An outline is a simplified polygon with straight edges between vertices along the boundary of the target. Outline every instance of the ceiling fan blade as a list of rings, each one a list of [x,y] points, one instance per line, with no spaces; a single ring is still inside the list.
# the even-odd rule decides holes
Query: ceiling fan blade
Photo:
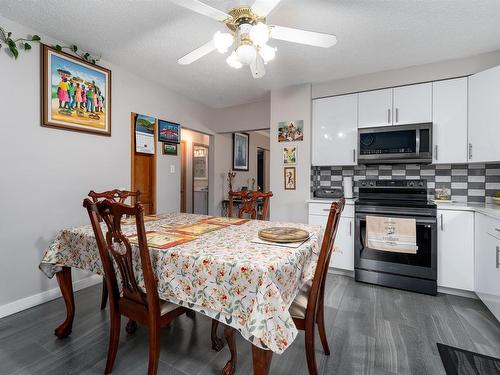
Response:
[[[187,65],[203,57],[211,52],[215,50],[215,46],[213,40],[210,40],[210,41],[206,43],[198,48],[192,51],[179,59],[178,58],[178,63],[182,65]]]
[[[171,2],[200,14],[207,16],[214,19],[218,21],[223,21],[232,17],[224,12],[210,6],[197,0],[170,0]]]
[[[256,0],[252,6],[251,8],[253,12],[254,13],[258,15],[258,16],[265,17],[277,6],[280,1],[281,0]]]
[[[328,48],[336,44],[337,40],[336,35],[315,32],[292,28],[279,26],[270,26],[271,30],[270,34],[271,38],[290,42],[297,43],[319,47]]]
[[[257,56],[254,62],[250,64],[250,68],[252,75],[254,79],[262,78],[266,73],[265,67],[264,65],[264,61],[260,55],[257,55]]]

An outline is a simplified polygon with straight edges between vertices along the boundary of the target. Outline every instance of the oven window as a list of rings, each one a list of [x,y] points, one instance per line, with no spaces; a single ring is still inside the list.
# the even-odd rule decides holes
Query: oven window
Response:
[[[360,254],[360,258],[373,261],[388,262],[388,263],[424,267],[431,267],[432,257],[431,255],[432,251],[432,229],[431,225],[417,222],[416,229],[416,240],[418,249],[416,254],[399,253],[372,249],[365,246],[366,240],[366,219],[361,218],[359,222],[360,231],[359,231],[361,246],[359,250]]]
[[[360,155],[387,154],[413,154],[417,152],[416,145],[416,130],[403,130],[382,132],[366,133],[360,133]]]

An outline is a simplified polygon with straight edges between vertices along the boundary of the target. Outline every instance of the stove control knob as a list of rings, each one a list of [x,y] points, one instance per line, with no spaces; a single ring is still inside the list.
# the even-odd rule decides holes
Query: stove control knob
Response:
[[[423,181],[419,181],[418,184],[418,186],[423,187],[424,186],[424,182]]]
[[[369,184],[370,186],[374,186],[375,184],[372,180]]]
[[[411,187],[415,186],[414,185],[414,182],[413,181],[409,181],[408,185]]]
[[[361,184],[362,186],[366,186],[366,181],[362,181]]]

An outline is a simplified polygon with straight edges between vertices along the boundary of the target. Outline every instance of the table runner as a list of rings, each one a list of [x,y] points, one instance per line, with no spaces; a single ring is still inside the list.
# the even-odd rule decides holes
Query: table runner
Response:
[[[319,225],[291,224],[252,220],[240,225],[230,225],[219,230],[207,233],[192,241],[166,249],[150,248],[152,265],[158,281],[158,292],[160,298],[185,306],[218,320],[237,329],[245,339],[260,347],[280,354],[292,343],[298,332],[288,311],[290,305],[304,283],[312,279],[318,258],[323,233]],[[64,266],[77,268],[99,274],[103,273],[94,233],[90,225],[61,230],[45,252],[39,268],[50,278]],[[259,230],[271,226],[292,226],[304,229],[311,233],[310,239],[297,249],[252,243]],[[183,225],[197,222],[208,217],[203,215],[173,213],[164,215],[158,220],[145,223],[146,230],[166,230],[161,226],[168,224]],[[137,250],[134,246],[134,268],[140,287],[145,288]],[[126,225],[121,227],[124,233],[135,233],[135,225]]]

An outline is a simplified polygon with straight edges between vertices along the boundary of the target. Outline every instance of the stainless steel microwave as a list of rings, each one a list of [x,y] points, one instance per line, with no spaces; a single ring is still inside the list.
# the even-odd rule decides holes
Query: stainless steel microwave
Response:
[[[364,128],[358,128],[358,163],[362,164],[377,163],[432,163],[432,123],[415,124]]]

